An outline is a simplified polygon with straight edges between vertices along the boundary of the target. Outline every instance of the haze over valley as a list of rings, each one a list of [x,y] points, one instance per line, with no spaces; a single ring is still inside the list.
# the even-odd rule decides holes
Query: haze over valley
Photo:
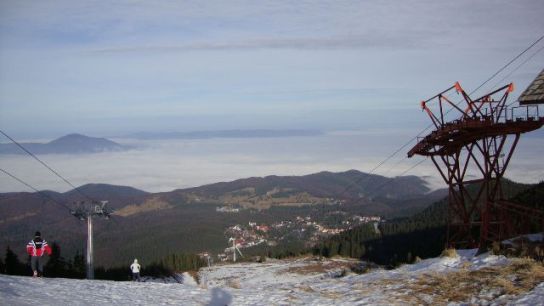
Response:
[[[352,169],[368,172],[391,153],[391,142],[400,143],[411,135],[402,131],[381,131],[340,131],[326,132],[308,131],[313,135],[306,135],[301,131],[287,138],[288,131],[269,130],[268,134],[276,133],[274,137],[246,137],[248,132],[242,133],[237,137],[224,137],[210,138],[209,133],[199,138],[179,139],[162,136],[158,139],[108,138],[114,143],[114,149],[99,151],[101,147],[89,149],[85,154],[66,151],[62,153],[36,154],[77,186],[92,183],[100,183],[129,186],[150,192],[162,192],[249,177],[275,175],[303,175],[323,171],[337,172]],[[62,192],[72,188],[14,145],[9,146],[19,154],[0,154],[0,160],[5,170],[16,174],[25,181],[40,188]],[[522,138],[512,161],[512,168],[506,176],[513,180],[526,183],[537,183],[543,176],[543,171],[539,165],[540,156],[539,149],[544,146],[544,138],[531,138],[529,133],[527,139]],[[376,174],[392,177],[401,174],[422,159],[407,159],[404,154],[398,154],[385,166],[377,169]],[[408,173],[426,178],[431,189],[444,188],[444,183],[431,163],[425,162]],[[28,187],[3,174],[0,178],[0,192],[31,191]],[[54,139],[38,141],[45,143]],[[33,152],[33,147],[27,147]]]

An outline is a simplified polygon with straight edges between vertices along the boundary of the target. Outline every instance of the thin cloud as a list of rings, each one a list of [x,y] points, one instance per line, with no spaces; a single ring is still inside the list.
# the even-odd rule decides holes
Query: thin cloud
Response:
[[[420,48],[424,42],[431,42],[430,36],[422,33],[413,33],[411,36],[404,33],[403,37],[393,37],[357,36],[335,37],[277,38],[241,40],[197,42],[175,45],[150,45],[107,47],[90,50],[91,53],[120,53],[143,52],[174,52],[197,51],[249,50],[260,49],[307,49],[311,50],[330,49],[415,49]]]

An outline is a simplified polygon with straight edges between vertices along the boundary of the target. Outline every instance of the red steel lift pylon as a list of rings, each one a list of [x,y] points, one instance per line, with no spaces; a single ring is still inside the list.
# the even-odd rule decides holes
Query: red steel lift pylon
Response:
[[[538,129],[544,125],[544,117],[540,117],[537,105],[520,106],[508,108],[506,100],[515,87],[512,83],[491,92],[475,100],[471,99],[458,82],[453,86],[420,104],[427,113],[436,128],[428,135],[419,139],[418,143],[408,152],[408,157],[419,155],[430,157],[449,188],[448,225],[447,242],[449,246],[460,247],[485,247],[490,242],[511,237],[524,231],[522,227],[530,225],[529,218],[537,218],[541,223],[544,218],[544,212],[506,201],[501,181],[522,133]],[[462,95],[464,104],[455,104],[446,95],[454,91]],[[453,107],[451,111],[445,112],[446,105]],[[455,119],[447,121],[446,117]]]

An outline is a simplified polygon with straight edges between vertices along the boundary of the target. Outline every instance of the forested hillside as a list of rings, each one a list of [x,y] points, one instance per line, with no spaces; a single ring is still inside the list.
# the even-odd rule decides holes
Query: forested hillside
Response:
[[[314,254],[329,256],[339,255],[365,259],[380,264],[394,266],[400,263],[413,261],[416,256],[423,258],[438,256],[446,245],[447,213],[447,198],[437,202],[421,212],[409,218],[397,219],[390,222],[380,224],[377,231],[371,224],[359,227],[330,238],[317,246],[312,250]],[[544,183],[532,186],[517,183],[505,180],[503,184],[506,196],[514,202],[533,207],[543,208],[544,196]]]
[[[4,234],[0,244],[0,249],[5,250],[8,245],[19,256],[24,256],[24,247],[35,231],[40,230],[48,241],[58,243],[64,254],[70,258],[84,251],[86,235],[86,224],[69,214],[75,202],[88,201],[83,195],[99,200],[109,200],[108,206],[114,210],[111,220],[95,219],[95,242],[96,264],[108,267],[126,263],[136,256],[147,262],[156,261],[169,254],[181,252],[192,253],[205,251],[222,252],[227,245],[226,229],[237,224],[246,225],[250,222],[269,225],[275,222],[294,220],[298,216],[311,218],[313,222],[329,223],[342,222],[337,216],[347,219],[353,215],[375,215],[388,217],[413,214],[423,209],[444,195],[444,189],[430,193],[425,181],[415,176],[388,178],[352,170],[338,173],[323,172],[302,176],[271,176],[259,178],[251,178],[159,193],[147,193],[130,187],[99,184],[89,184],[65,193],[47,191],[39,193],[0,193],[0,231]],[[304,236],[291,235],[293,239],[279,243],[294,248]],[[221,212],[222,207],[236,212]]]
[[[544,209],[544,181],[524,191],[519,193],[510,200],[516,203],[521,203],[534,208]]]

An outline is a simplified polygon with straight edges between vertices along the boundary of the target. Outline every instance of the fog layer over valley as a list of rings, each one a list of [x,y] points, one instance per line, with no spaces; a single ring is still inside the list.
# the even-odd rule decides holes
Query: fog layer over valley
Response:
[[[131,149],[124,151],[87,154],[46,154],[37,156],[77,186],[89,183],[101,183],[130,186],[150,192],[161,192],[248,177],[274,175],[303,175],[323,171],[335,172],[356,169],[367,173],[393,152],[390,143],[403,143],[413,135],[400,131],[335,131],[311,136],[252,138],[169,139],[148,140],[108,138]],[[0,163],[2,168],[41,190],[48,189],[63,192],[72,189],[28,155],[0,155]],[[543,147],[544,139],[533,137],[522,138],[512,160],[508,177],[518,182],[533,183],[542,179],[543,170],[539,165],[538,149]],[[376,170],[376,174],[392,177],[401,174],[422,159],[406,159],[404,152],[400,152],[385,165]],[[433,189],[446,187],[429,160],[411,170],[409,174],[424,177]],[[27,187],[3,174],[0,178],[0,192],[30,191]]]

